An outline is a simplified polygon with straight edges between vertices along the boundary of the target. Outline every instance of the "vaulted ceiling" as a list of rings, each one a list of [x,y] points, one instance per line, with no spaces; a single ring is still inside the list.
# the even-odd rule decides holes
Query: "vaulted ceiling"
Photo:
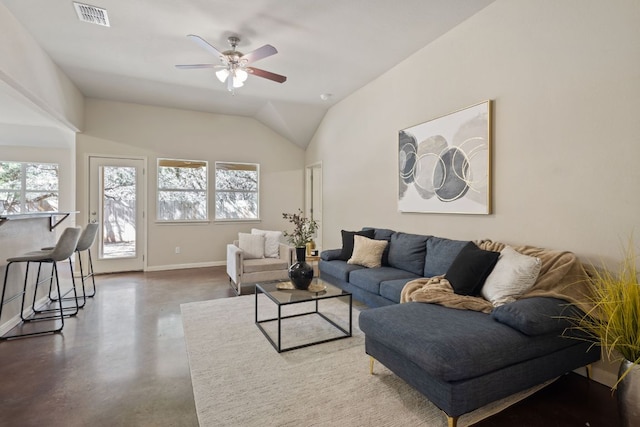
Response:
[[[489,4],[494,0],[324,0],[320,1],[298,0],[138,0],[126,1],[90,0],[90,4],[107,10],[110,27],[80,22],[71,0],[0,0],[87,98],[88,97],[225,114],[254,117],[297,145],[306,147],[328,108],[394,66]],[[218,63],[217,59],[187,38],[186,34],[197,34],[222,51],[228,48],[227,37],[234,35],[242,38],[238,50],[247,53],[269,43],[278,49],[278,53],[255,63],[256,67],[288,76],[287,82],[280,84],[254,76],[232,94],[215,78],[214,70],[182,70],[174,68],[176,64]],[[321,94],[330,94],[326,100],[321,99]]]

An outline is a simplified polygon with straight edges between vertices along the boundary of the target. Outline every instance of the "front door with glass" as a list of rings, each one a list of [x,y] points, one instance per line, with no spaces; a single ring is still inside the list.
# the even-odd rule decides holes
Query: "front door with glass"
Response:
[[[143,270],[145,249],[144,244],[144,159],[132,159],[97,157],[89,157],[89,221],[101,223],[100,231],[92,250],[94,254],[94,269],[96,273]]]

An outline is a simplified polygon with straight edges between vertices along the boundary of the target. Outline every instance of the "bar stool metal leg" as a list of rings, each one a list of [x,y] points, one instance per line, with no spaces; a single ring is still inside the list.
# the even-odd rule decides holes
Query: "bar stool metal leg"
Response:
[[[95,282],[93,266],[91,252],[90,248],[87,249],[88,260],[88,264],[87,269],[88,271],[86,275],[84,273],[82,259],[78,250],[79,258],[78,256],[81,275],[83,291],[85,290],[85,280],[91,277],[92,287],[92,292],[89,294],[84,294],[89,298],[94,297],[96,293],[96,286]]]
[[[25,278],[22,291],[6,300],[5,299],[7,287],[7,282],[9,275],[10,267],[15,261],[10,261],[6,266],[2,292],[2,296],[0,300],[0,318],[2,317],[3,306],[21,296],[20,317],[23,322],[30,322],[36,320],[48,320],[46,319],[36,319],[24,316],[24,309],[28,280],[28,275],[30,262],[26,263]],[[64,326],[64,319],[62,305],[60,302],[59,307],[59,316],[53,317],[57,320],[60,320],[59,327],[45,330],[9,335],[0,336],[0,340],[7,340],[60,332]],[[59,291],[59,285],[56,280],[56,285]],[[55,273],[57,277],[57,268]]]
[[[69,257],[69,267],[71,275],[72,287],[62,295],[60,292],[60,288],[58,278],[57,263],[51,263],[53,264],[51,277],[49,279],[49,293],[48,297],[50,302],[61,302],[63,312],[66,317],[74,316],[78,313],[79,309],[83,307],[86,301],[84,294],[78,297],[75,280],[73,273],[73,267],[71,257]],[[37,314],[50,313],[58,311],[58,308],[37,308],[35,307],[38,286],[45,280],[40,280],[40,275],[42,264],[48,261],[43,261],[39,263],[38,272],[35,285],[34,298],[32,305],[32,311]],[[54,279],[56,283],[57,297],[52,296]],[[73,301],[72,305],[64,306],[64,301]],[[73,296],[69,297],[64,296],[73,291]],[[54,318],[55,316],[51,317],[41,317],[35,320],[50,318]],[[82,300],[82,304],[78,304],[80,300]]]
[[[96,287],[91,252],[91,248],[97,236],[99,228],[99,223],[89,223],[83,231],[76,248],[76,253],[78,254],[79,264],[82,281],[82,286],[86,297],[93,297],[96,293]],[[86,250],[88,257],[88,271],[86,275],[84,272],[81,253]],[[92,293],[86,295],[85,280],[91,277],[92,285]]]

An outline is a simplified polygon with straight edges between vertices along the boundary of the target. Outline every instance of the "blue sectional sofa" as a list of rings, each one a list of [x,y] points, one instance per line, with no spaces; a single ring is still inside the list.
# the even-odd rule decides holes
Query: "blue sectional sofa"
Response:
[[[352,264],[341,258],[342,248],[323,251],[318,265],[321,278],[353,294],[354,298],[371,307],[376,307],[400,303],[400,293],[407,282],[423,277],[431,277],[445,274],[457,255],[468,242],[430,236],[397,232],[387,229],[365,227],[362,231],[372,233],[375,239],[389,241],[388,247],[382,257],[382,266],[378,268],[367,268]]]
[[[365,352],[380,362],[419,391],[446,413],[450,426],[455,426],[459,416],[497,400],[527,389],[599,360],[600,351],[588,343],[562,336],[569,323],[565,318],[574,308],[562,299],[540,296],[522,298],[495,308],[489,313],[451,308],[435,304],[418,302],[399,303],[402,289],[406,283],[417,278],[445,275],[458,254],[469,242],[436,237],[396,232],[392,230],[365,228],[362,234],[389,242],[382,257],[382,265],[377,268],[367,268],[345,262],[342,248],[322,252],[319,268],[321,278],[352,293],[354,297],[372,308],[361,311],[358,325],[365,334]]]

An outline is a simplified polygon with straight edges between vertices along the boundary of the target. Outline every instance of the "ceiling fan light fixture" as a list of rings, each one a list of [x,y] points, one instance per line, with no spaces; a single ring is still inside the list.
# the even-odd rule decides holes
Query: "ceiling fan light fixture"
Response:
[[[215,72],[216,76],[220,82],[224,83],[229,75],[229,70],[225,68],[224,68]]]
[[[233,82],[233,88],[239,88],[245,85],[244,84],[244,83],[236,79],[234,79]]]
[[[247,80],[248,76],[248,73],[243,69],[236,69],[234,73],[234,81],[238,80],[239,81],[242,83],[243,83]]]
[[[224,68],[219,70],[215,73],[220,82],[225,83],[230,75],[232,76],[232,84],[234,88],[239,88],[243,86],[248,77],[248,73],[244,70],[239,68],[232,71],[226,68]]]

